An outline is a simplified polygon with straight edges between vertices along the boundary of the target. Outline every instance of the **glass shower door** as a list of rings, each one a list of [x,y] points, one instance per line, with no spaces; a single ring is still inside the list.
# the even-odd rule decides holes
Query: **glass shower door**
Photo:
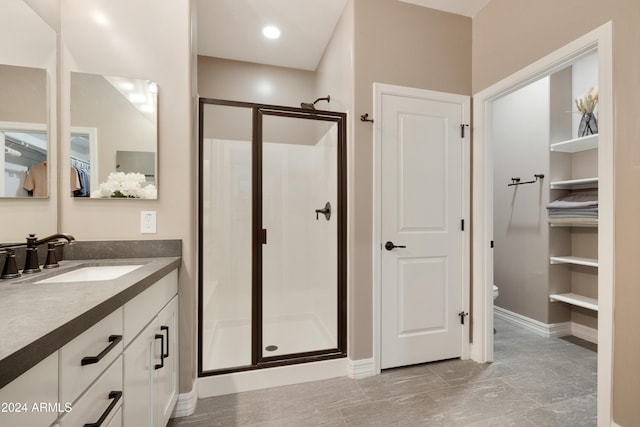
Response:
[[[198,376],[217,375],[346,356],[346,113],[311,111],[290,107],[271,106],[224,100],[201,99],[199,114],[199,286],[198,341],[199,345]]]
[[[252,364],[252,295],[253,284],[251,268],[252,252],[252,196],[253,192],[252,153],[252,109],[231,106],[204,104],[201,108],[201,160],[200,183],[201,235],[200,334],[201,357],[199,361],[202,371],[231,369]]]
[[[261,359],[309,356],[331,349],[337,349],[339,332],[338,241],[339,208],[338,179],[338,127],[335,121],[325,121],[312,116],[261,111],[259,119],[261,126],[261,226],[262,231],[261,260],[262,285],[258,297],[261,303],[258,343]]]

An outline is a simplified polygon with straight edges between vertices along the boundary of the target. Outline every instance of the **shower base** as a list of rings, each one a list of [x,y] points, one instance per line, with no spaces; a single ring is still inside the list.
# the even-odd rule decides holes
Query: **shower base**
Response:
[[[263,322],[263,344],[262,355],[266,357],[328,349],[337,347],[337,343],[318,316],[312,313],[301,313],[303,314],[286,315],[268,318]],[[216,322],[212,329],[205,329],[204,335],[212,337],[206,349],[206,359],[203,364],[204,370],[212,370],[251,365],[251,329],[250,320],[224,320]],[[278,347],[268,352],[267,348]]]

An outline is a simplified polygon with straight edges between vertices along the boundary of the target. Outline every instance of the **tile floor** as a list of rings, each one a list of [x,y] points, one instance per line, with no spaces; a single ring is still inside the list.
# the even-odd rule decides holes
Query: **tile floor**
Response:
[[[238,426],[269,427],[330,426],[541,426],[585,427],[596,425],[596,372],[597,358],[594,346],[575,338],[561,339],[542,338],[518,326],[496,319],[495,363],[480,365],[471,361],[451,360],[383,371],[381,375],[358,380],[340,378],[223,396],[199,400],[195,415],[170,421],[170,427]]]

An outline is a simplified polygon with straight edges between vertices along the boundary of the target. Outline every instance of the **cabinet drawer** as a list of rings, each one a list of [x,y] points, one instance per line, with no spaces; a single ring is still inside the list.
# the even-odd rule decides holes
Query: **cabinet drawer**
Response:
[[[126,347],[135,337],[177,293],[177,270],[174,270],[150,287],[124,305],[124,346]]]
[[[57,381],[58,351],[51,355],[1,389],[0,394],[0,427],[48,426],[54,422],[58,415],[58,409],[56,405],[58,401]],[[47,407],[41,407],[42,403]]]
[[[64,402],[73,402],[116,358],[123,350],[122,336],[123,332],[123,311],[122,306],[60,349],[60,399]]]
[[[116,360],[80,398],[74,403],[71,411],[67,413],[61,418],[59,423],[60,427],[73,427],[82,426],[88,423],[97,423],[102,420],[101,425],[108,425],[115,416],[117,417],[123,400],[122,397],[123,386],[122,379],[122,358],[120,355]]]

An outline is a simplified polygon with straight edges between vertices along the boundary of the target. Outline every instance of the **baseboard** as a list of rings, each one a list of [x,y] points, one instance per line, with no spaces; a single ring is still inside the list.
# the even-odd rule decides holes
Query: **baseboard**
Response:
[[[191,415],[195,412],[198,397],[197,395],[196,382],[194,381],[192,388],[189,392],[179,394],[173,413],[171,418],[175,418],[184,417]]]
[[[353,360],[349,359],[348,364],[348,377],[352,379],[359,379],[375,375],[375,362],[373,358],[368,359]]]
[[[503,320],[516,324],[525,328],[541,336],[548,337],[558,337],[572,335],[572,322],[566,322],[551,324],[547,324],[497,306],[494,306],[494,315]]]
[[[597,344],[598,342],[598,330],[578,323],[572,322],[571,331],[572,335],[592,343]]]
[[[546,324],[519,314],[494,305],[494,315],[498,318],[523,327],[541,336],[548,337],[558,337],[570,335],[583,339],[589,342],[597,344],[598,338],[598,333],[597,329],[591,328],[571,321],[553,324]]]

